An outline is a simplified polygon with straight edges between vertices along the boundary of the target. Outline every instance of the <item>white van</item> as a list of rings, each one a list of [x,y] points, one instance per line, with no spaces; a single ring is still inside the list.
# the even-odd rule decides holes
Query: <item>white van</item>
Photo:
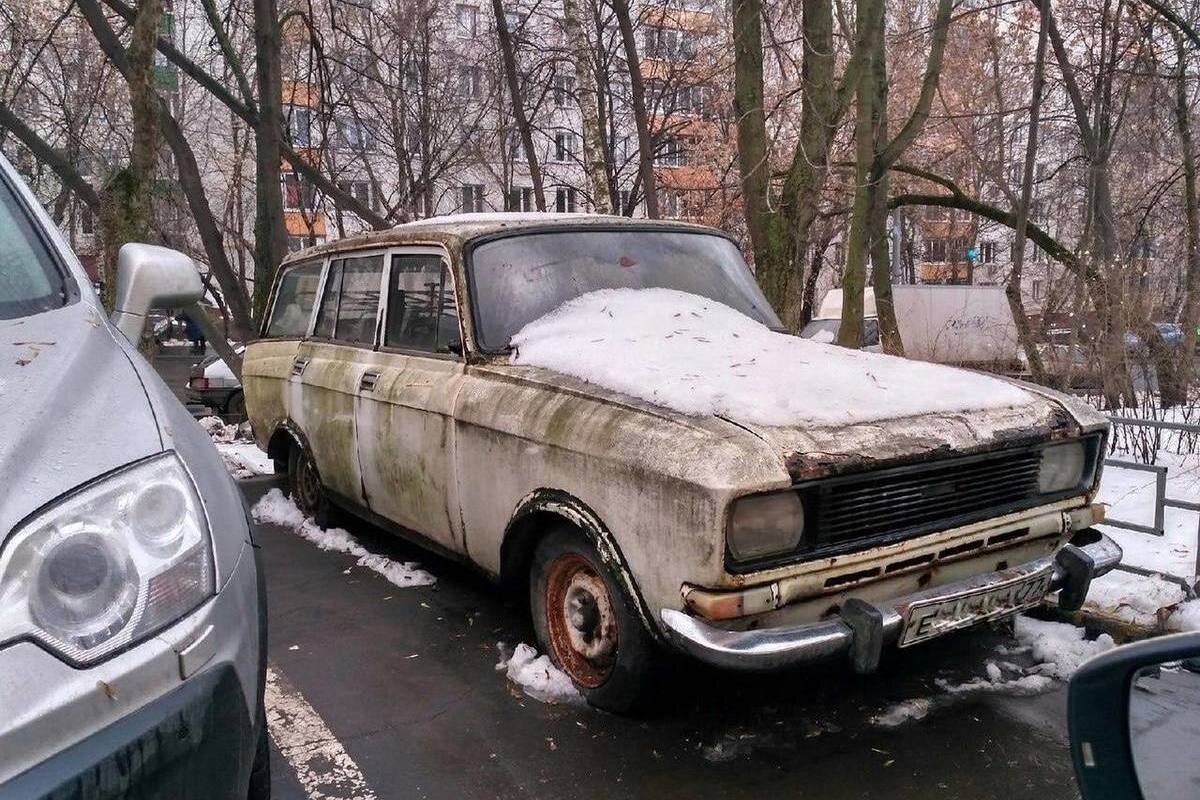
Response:
[[[899,329],[908,358],[949,364],[1004,367],[1019,364],[1019,347],[1016,325],[1003,288],[995,286],[974,286],[906,284],[892,287]],[[802,331],[801,336],[825,342],[835,341],[840,324],[843,300],[841,289],[832,289],[826,294],[815,317]],[[864,332],[862,346],[867,349],[879,350],[878,322],[874,289],[868,286],[864,295]]]

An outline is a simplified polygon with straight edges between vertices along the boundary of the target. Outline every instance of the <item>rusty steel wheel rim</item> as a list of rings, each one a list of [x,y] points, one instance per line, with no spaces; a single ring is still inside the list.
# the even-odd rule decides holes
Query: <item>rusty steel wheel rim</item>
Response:
[[[297,500],[303,512],[311,516],[317,510],[321,490],[315,468],[307,454],[302,454],[298,465],[296,485]]]
[[[576,553],[557,557],[549,566],[545,588],[545,611],[550,643],[556,661],[576,683],[586,688],[596,688],[607,680],[615,663],[617,648],[617,622],[608,591],[603,579],[586,559]]]

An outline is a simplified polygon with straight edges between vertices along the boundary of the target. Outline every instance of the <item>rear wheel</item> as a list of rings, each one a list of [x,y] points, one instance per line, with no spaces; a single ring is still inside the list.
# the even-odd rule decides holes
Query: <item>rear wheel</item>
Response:
[[[287,475],[289,493],[299,509],[307,516],[311,517],[318,526],[326,528],[331,526],[334,511],[322,484],[315,463],[306,449],[297,444],[293,443],[290,449]]]
[[[654,685],[657,672],[657,652],[638,615],[633,601],[604,564],[595,548],[577,531],[565,527],[547,534],[535,548],[530,578],[530,596],[533,621],[541,645],[593,705],[623,714],[644,707]]]
[[[246,420],[245,396],[243,392],[239,391],[230,396],[226,403],[224,416],[227,423],[232,424],[240,424]]]

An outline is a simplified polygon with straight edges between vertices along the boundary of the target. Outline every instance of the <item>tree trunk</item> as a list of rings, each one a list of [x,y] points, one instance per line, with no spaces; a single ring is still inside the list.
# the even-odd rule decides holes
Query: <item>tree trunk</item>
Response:
[[[274,275],[287,250],[281,179],[283,117],[282,98],[281,34],[276,0],[254,0],[253,7],[256,75],[259,105],[259,116],[255,127],[256,165],[255,254],[253,308],[256,320],[265,312]]]
[[[512,103],[515,124],[524,149],[537,210],[542,212],[547,211],[542,172],[533,140],[532,130],[525,107],[523,94],[516,61],[516,49],[511,32],[508,27],[502,0],[491,0],[501,52],[504,72]]]
[[[1018,205],[1012,264],[1006,287],[1006,296],[1017,327],[1018,340],[1023,350],[1033,380],[1040,384],[1048,383],[1046,372],[1039,352],[1034,341],[1024,307],[1021,288],[1029,210],[1031,202],[1036,163],[1037,147],[1045,68],[1045,53],[1048,36],[1048,15],[1041,13],[1031,92],[1029,119],[1020,200]]]
[[[1175,117],[1184,177],[1183,191],[1184,195],[1186,242],[1186,254],[1184,282],[1184,298],[1180,318],[1180,323],[1184,334],[1183,341],[1175,352],[1170,376],[1159,376],[1159,385],[1162,405],[1168,406],[1186,403],[1189,386],[1192,384],[1200,311],[1200,203],[1197,196],[1197,173],[1191,121],[1190,98],[1187,83],[1187,52],[1182,37],[1176,34],[1176,50],[1178,69],[1175,78]]]
[[[634,28],[632,22],[628,0],[609,0],[617,20],[630,77],[631,97],[638,138],[639,158],[639,174],[645,199],[647,218],[656,219],[660,217],[653,166],[655,154],[650,129],[645,97],[645,87],[642,75]]]
[[[612,194],[609,182],[604,130],[600,126],[599,94],[597,90],[594,50],[583,22],[584,17],[580,13],[577,0],[563,0],[563,19],[574,66],[577,100],[580,110],[582,124],[584,168],[590,182],[594,208],[598,214],[612,214]]]
[[[862,59],[857,84],[857,109],[855,125],[855,182],[842,285],[842,311],[837,343],[842,346],[856,349],[861,347],[863,335],[864,298],[868,259],[870,255],[875,173],[877,152],[875,103],[877,99],[875,65],[878,50],[877,41],[882,42],[884,14],[883,0],[857,0],[856,8],[857,32],[856,51]]]

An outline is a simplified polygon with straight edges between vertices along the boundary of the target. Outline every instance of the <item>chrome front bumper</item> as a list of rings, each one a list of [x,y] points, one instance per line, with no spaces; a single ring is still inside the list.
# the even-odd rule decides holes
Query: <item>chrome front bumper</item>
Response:
[[[859,600],[848,601],[835,617],[807,624],[742,631],[725,630],[698,618],[673,609],[662,609],[661,617],[670,640],[683,651],[704,662],[724,668],[747,670],[775,669],[847,655],[856,671],[869,673],[877,667],[883,647],[897,644],[909,609],[913,604],[952,598],[1030,576],[1052,568],[1051,591],[1059,591],[1059,608],[1074,610],[1081,606],[1092,578],[1106,574],[1118,565],[1122,556],[1121,548],[1105,535],[1091,528],[1077,532],[1070,542],[1053,557],[1044,557],[1001,572],[992,572],[880,603],[869,604]]]

